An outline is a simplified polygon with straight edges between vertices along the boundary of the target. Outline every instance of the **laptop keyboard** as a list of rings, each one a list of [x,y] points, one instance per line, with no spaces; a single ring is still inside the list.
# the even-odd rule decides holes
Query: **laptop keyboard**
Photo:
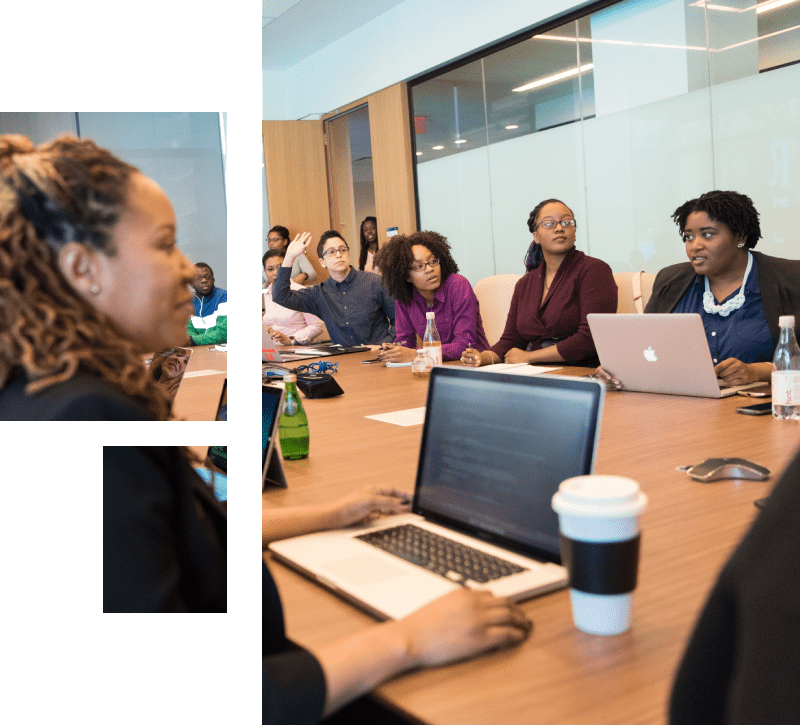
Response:
[[[408,524],[380,530],[355,537],[457,583],[462,583],[468,580],[480,583],[484,583],[527,570],[525,568],[413,525]]]

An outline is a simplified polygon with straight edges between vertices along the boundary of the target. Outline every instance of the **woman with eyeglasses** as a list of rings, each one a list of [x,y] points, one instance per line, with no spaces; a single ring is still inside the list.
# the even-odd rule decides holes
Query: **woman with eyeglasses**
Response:
[[[461,356],[461,363],[475,367],[499,363],[566,363],[571,365],[594,366],[598,364],[595,348],[587,322],[587,313],[614,313],[617,307],[617,289],[610,266],[575,249],[576,223],[573,212],[561,201],[549,198],[537,205],[529,215],[528,226],[533,235],[533,242],[526,258],[527,273],[515,287],[504,332],[499,341],[488,350],[483,351],[470,347]]]
[[[689,261],[666,267],[658,273],[645,313],[696,313],[701,316],[717,376],[728,386],[770,381],[773,368],[771,363],[779,336],[779,316],[794,315],[800,324],[800,262],[771,256],[752,251],[761,237],[759,214],[748,196],[732,191],[710,191],[679,206],[672,216],[679,230]],[[597,375],[619,388],[622,383],[600,367]]]
[[[458,360],[467,348],[474,346],[479,350],[488,350],[489,345],[484,332],[477,299],[468,280],[457,273],[458,267],[450,253],[450,246],[443,236],[435,232],[425,231],[393,238],[382,250],[381,265],[383,281],[390,294],[396,299],[395,314],[395,345],[383,349],[378,355],[381,360],[387,362],[400,362],[413,360],[416,355],[416,336],[423,337],[426,325],[426,312],[434,311],[437,329],[441,338],[443,360]]]

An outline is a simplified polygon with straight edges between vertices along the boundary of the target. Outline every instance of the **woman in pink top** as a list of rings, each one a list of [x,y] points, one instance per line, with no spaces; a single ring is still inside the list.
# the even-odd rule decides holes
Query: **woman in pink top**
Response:
[[[525,262],[530,271],[516,284],[503,336],[490,350],[482,351],[474,348],[466,349],[460,359],[464,365],[477,366],[499,363],[566,363],[572,365],[596,367],[599,363],[587,320],[587,313],[616,313],[618,292],[610,266],[599,259],[590,257],[575,249],[576,223],[573,212],[561,201],[549,198],[536,206],[529,216],[528,227],[532,233],[534,244]]]
[[[283,345],[306,344],[318,336],[323,330],[323,321],[311,314],[294,311],[275,303],[272,298],[272,286],[279,268],[283,263],[285,256],[284,249],[270,249],[264,256],[262,261],[267,282],[262,293],[264,310],[262,322],[277,345]],[[303,289],[303,286],[291,281],[291,289]]]
[[[416,356],[417,336],[422,338],[426,325],[426,312],[434,311],[437,330],[441,338],[443,360],[458,360],[465,349],[473,345],[483,351],[489,348],[481,320],[478,301],[468,280],[457,273],[459,268],[451,256],[448,242],[441,234],[425,231],[393,238],[381,251],[381,268],[384,284],[391,295],[396,298],[395,313],[395,345],[381,351],[379,355],[381,360],[389,362],[411,361]]]

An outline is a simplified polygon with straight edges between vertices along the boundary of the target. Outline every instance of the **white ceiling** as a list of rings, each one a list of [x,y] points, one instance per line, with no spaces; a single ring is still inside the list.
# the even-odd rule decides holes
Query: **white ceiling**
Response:
[[[262,71],[284,71],[328,45],[345,36],[404,1],[399,0],[293,0],[262,0]]]

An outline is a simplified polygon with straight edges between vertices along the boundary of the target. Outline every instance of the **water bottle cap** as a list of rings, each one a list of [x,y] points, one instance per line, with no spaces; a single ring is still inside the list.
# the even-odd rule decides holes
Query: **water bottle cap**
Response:
[[[795,319],[793,315],[785,315],[779,317],[779,327],[788,327],[793,328],[795,324]]]
[[[296,381],[296,375],[294,374],[288,374],[283,376],[283,381],[286,383],[295,383]]]
[[[431,320],[431,319],[435,319],[435,313],[431,311],[427,312],[426,313],[426,319]]]

